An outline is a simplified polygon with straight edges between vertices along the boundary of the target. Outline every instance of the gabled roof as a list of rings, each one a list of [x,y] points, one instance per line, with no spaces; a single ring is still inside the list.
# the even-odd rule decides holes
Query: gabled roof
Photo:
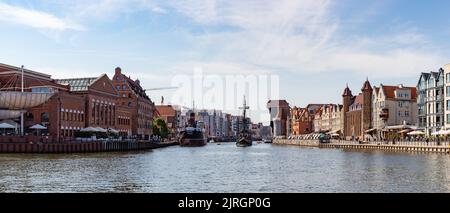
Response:
[[[342,96],[352,96],[352,93],[349,87],[347,86],[349,85],[347,85],[344,91]]]
[[[392,99],[390,100],[396,99],[395,95],[395,91],[400,90],[410,90],[411,94],[411,98],[412,100],[416,100],[417,98],[417,88],[415,87],[408,87],[390,86],[382,85],[383,92],[387,100],[388,99]]]
[[[155,106],[157,111],[160,116],[174,116],[172,117],[176,116],[176,110],[170,105],[158,105],[156,106]]]
[[[122,74],[122,75],[126,80],[131,89],[133,90],[135,94],[145,99],[150,100],[150,99],[143,88],[141,86],[138,82],[138,80],[133,80],[129,77],[126,76]]]
[[[364,91],[371,91],[372,89],[372,87],[368,79],[367,79],[364,84],[361,90]]]

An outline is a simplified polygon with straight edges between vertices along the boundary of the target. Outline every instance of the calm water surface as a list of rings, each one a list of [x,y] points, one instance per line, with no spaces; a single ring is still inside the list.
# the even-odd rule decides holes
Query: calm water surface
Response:
[[[279,146],[267,144],[256,144],[252,147],[238,148],[232,143],[222,145],[210,144],[200,148],[192,148],[172,147],[142,152],[62,155],[34,155],[0,154],[0,192],[450,192],[450,155],[432,154],[418,154],[379,152],[351,152],[333,149],[304,148],[292,146]]]

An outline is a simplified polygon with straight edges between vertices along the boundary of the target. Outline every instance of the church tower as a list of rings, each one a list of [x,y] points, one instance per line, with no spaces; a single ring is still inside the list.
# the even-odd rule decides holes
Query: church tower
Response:
[[[373,89],[368,79],[367,78],[361,90],[363,95],[363,101],[362,116],[361,120],[362,124],[361,125],[362,130],[361,132],[363,136],[365,132],[365,131],[370,129],[371,128],[372,120],[372,99]]]
[[[349,112],[350,107],[353,96],[351,91],[347,85],[344,91],[342,96],[343,98],[343,108],[341,114],[342,112],[342,119],[343,121],[341,127],[342,125],[342,130],[344,137],[348,136],[349,134],[349,130],[346,128],[348,127],[347,112]]]

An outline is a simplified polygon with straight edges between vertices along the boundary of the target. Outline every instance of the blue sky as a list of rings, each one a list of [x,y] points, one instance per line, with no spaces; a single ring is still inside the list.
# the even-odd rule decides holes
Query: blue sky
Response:
[[[449,62],[450,42],[450,21],[448,17],[449,1],[435,0],[426,1],[420,0],[278,0],[188,0],[184,1],[166,0],[104,0],[94,1],[50,0],[34,1],[28,0],[10,1],[0,0],[0,62],[19,66],[23,64],[29,68],[48,73],[58,78],[69,77],[96,76],[106,72],[111,76],[115,67],[119,66],[133,77],[138,77],[146,88],[162,87],[168,85],[172,76],[182,73],[190,73],[194,67],[200,67],[207,73],[231,74],[244,72],[250,74],[270,73],[280,76],[280,96],[294,105],[303,106],[309,103],[341,103],[341,94],[347,82],[356,93],[367,76],[375,84],[403,84],[414,87],[420,72],[435,70]],[[170,95],[169,91],[149,95],[158,101],[161,95]]]

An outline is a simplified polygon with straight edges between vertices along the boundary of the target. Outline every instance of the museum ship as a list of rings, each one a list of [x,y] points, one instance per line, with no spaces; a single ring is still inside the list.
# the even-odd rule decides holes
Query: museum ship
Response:
[[[199,128],[195,119],[195,112],[191,112],[193,113],[190,113],[190,118],[188,124],[188,125],[184,130],[180,132],[179,136],[179,140],[180,146],[191,147],[196,147],[205,146],[207,143],[207,138],[204,137],[204,130],[203,128]]]

